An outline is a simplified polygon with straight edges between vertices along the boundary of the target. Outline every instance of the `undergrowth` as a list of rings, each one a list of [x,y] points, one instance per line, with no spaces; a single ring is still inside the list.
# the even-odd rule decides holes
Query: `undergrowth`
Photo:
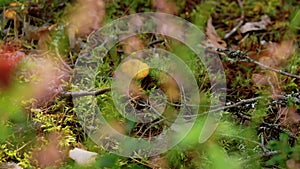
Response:
[[[199,88],[201,100],[197,119],[191,130],[181,142],[170,150],[160,155],[147,158],[131,158],[119,156],[108,152],[93,142],[86,133],[95,129],[87,128],[97,123],[95,115],[88,110],[82,115],[77,115],[71,98],[57,93],[41,106],[37,106],[40,100],[23,98],[29,88],[30,81],[35,81],[35,75],[28,76],[24,72],[19,74],[11,88],[0,92],[0,108],[1,112],[0,125],[0,163],[15,162],[24,168],[43,168],[35,157],[42,154],[43,150],[53,144],[59,145],[59,151],[62,155],[61,160],[53,165],[66,169],[75,168],[84,168],[66,157],[67,151],[75,147],[86,149],[99,154],[95,162],[85,168],[213,168],[217,169],[252,168],[285,168],[294,169],[299,168],[300,163],[299,158],[300,151],[298,135],[299,131],[299,97],[299,88],[300,80],[282,75],[275,76],[280,83],[281,94],[284,98],[277,99],[272,96],[272,86],[266,85],[257,85],[253,79],[253,74],[259,74],[265,71],[255,65],[237,62],[233,63],[227,60],[222,60],[226,75],[227,85],[227,96],[225,106],[244,100],[260,96],[264,98],[224,110],[221,121],[213,136],[204,143],[199,144],[199,137],[202,127],[207,116],[204,112],[209,110],[211,96],[210,85],[206,70],[199,58],[183,44],[173,39],[159,35],[144,34],[138,36],[147,48],[162,48],[175,54],[187,64],[196,79]],[[277,43],[287,39],[299,39],[299,3],[295,0],[285,2],[276,0],[266,1],[245,0],[243,5],[245,14],[245,21],[258,22],[262,15],[268,15],[273,22],[265,31],[251,32],[246,35],[238,32],[225,40],[228,48],[243,51],[258,57],[263,50],[262,42],[270,42]],[[242,11],[236,1],[175,1],[177,15],[191,22],[204,32],[209,17],[213,18],[213,24],[219,36],[223,37],[237,25]],[[42,4],[46,1],[33,1],[42,16],[28,16],[34,18],[40,18],[35,21],[31,21],[35,26],[50,23],[59,25],[51,34],[52,41],[49,45],[49,50],[58,49],[58,53],[65,57],[53,59],[58,63],[63,59],[73,68],[80,51],[87,44],[85,39],[78,40],[79,45],[72,49],[69,45],[63,10],[70,6],[71,2],[62,3],[55,1],[49,6]],[[151,126],[133,122],[124,118],[115,107],[111,91],[97,96],[97,103],[103,116],[117,129],[133,137],[141,137],[150,138],[161,133],[163,128],[169,127],[169,123],[164,121]],[[94,84],[99,89],[111,87],[114,71],[127,55],[123,48],[128,42],[124,40],[111,49],[103,60],[103,64],[98,68]],[[123,16],[134,13],[155,11],[150,0],[145,1],[139,0],[134,1],[108,0],[106,4],[106,13],[103,21],[107,23]],[[155,89],[163,89],[163,83],[160,78],[160,71],[150,70],[149,75],[144,79],[137,82],[148,95]],[[293,74],[300,74],[300,63],[299,40],[295,45],[295,52],[287,61],[283,69]],[[16,27],[11,27],[13,20],[1,20],[1,36],[6,41],[13,41]],[[18,40],[27,55],[29,51],[37,49],[38,43],[34,40],[30,41],[23,38],[20,30]],[[178,106],[169,106],[165,115],[171,119],[178,113]],[[26,1],[19,1],[23,4],[18,10],[21,17],[26,14]],[[64,81],[64,90],[72,89],[71,81]],[[8,7],[11,1],[1,1],[1,8]],[[51,10],[49,14],[41,14],[46,8]],[[147,45],[156,40],[160,40],[153,45]],[[137,107],[140,105],[130,102],[130,104]],[[289,111],[293,113],[291,117],[287,116]],[[132,101],[141,101],[136,98]]]

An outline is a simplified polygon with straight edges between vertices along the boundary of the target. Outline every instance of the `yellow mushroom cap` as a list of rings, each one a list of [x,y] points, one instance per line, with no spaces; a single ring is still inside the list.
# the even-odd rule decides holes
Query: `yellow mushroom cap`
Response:
[[[6,11],[5,9],[4,16],[9,19],[14,19],[16,16],[16,12],[14,10],[8,9]]]
[[[19,2],[13,2],[9,4],[9,6],[14,7],[21,6],[23,4]]]
[[[120,65],[120,71],[135,79],[141,79],[145,77],[149,74],[150,68],[147,64],[137,59],[131,59],[124,62]]]

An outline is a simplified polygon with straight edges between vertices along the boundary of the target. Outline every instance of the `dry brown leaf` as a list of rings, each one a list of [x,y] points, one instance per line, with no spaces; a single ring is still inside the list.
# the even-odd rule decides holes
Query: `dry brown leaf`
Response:
[[[129,55],[133,53],[134,52],[141,50],[143,50],[145,48],[144,44],[142,40],[136,36],[132,36],[128,38],[123,41],[124,42],[123,49],[125,53],[125,54]]]
[[[129,86],[129,97],[134,99],[137,100],[146,100],[146,98],[147,98],[145,93],[143,89],[139,83],[137,81],[133,80],[133,82],[132,80]],[[126,88],[125,90],[127,91]]]
[[[267,43],[264,48],[259,54],[257,57],[258,61],[268,66],[278,69],[280,69],[282,65],[286,62],[293,53],[295,50],[293,43],[290,41],[282,41],[280,44],[276,43]],[[255,85],[260,86],[268,86],[270,87],[270,91],[274,99],[277,99],[277,95],[280,94],[282,85],[279,79],[278,78],[278,74],[272,71],[266,71],[265,73],[253,74],[252,76],[252,80]]]
[[[226,42],[222,40],[222,39],[217,33],[213,25],[212,24],[212,18],[210,17],[207,22],[206,32],[207,38],[206,46],[209,47],[224,49],[225,49],[227,45],[226,46]]]
[[[261,21],[257,22],[248,22],[243,25],[240,29],[241,33],[245,33],[247,32],[254,31],[265,30],[268,25],[271,24],[271,20],[270,20],[269,16],[265,15],[263,17],[262,15]]]
[[[278,113],[280,117],[280,124],[285,127],[286,127],[291,130],[292,134],[296,137],[299,131],[300,117],[300,116],[295,107],[285,107],[281,109],[280,109]]]
[[[263,74],[258,73],[254,73],[252,76],[252,82],[258,86],[262,86],[267,84],[268,83],[265,75]]]
[[[157,156],[150,157],[150,166],[154,169],[166,169],[170,168],[170,167],[166,158],[162,156],[159,155]]]
[[[32,40],[38,41],[38,49],[44,50],[48,50],[49,48],[49,44],[51,43],[52,39],[51,34],[50,36],[52,29],[53,31],[56,26],[56,25],[45,26],[43,27],[38,27],[30,25],[27,23],[25,23],[24,26],[23,31],[25,35],[25,38],[30,41],[34,41]]]
[[[294,52],[295,50],[293,43],[293,42],[284,40],[286,41],[282,41],[280,44],[276,43],[267,43],[264,49],[259,54],[259,62],[260,62],[266,65],[277,68],[281,68],[279,67],[284,64]]]
[[[33,157],[36,162],[37,160],[37,165],[42,168],[51,167],[58,167],[67,157],[67,149],[64,150],[59,144],[59,141],[61,136],[59,133],[53,132],[55,133],[51,133],[51,135],[47,139],[49,143],[45,146],[43,147],[39,150],[33,151]]]
[[[73,48],[75,45],[75,41],[76,37],[85,37],[91,33],[91,32],[96,30],[99,29],[100,25],[105,13],[105,8],[103,0],[78,0],[76,4],[69,10],[69,14],[68,21],[69,21],[68,32],[70,42],[70,46]]]
[[[269,91],[273,98],[273,99],[277,99],[281,92],[281,88],[280,83],[278,79],[277,73],[272,71],[268,71],[265,73],[254,73],[252,76],[252,82],[257,86],[267,86],[269,87]]]
[[[294,159],[290,159],[286,161],[286,165],[288,169],[299,169],[300,167],[300,161],[297,159],[298,160]]]
[[[11,9],[6,9],[4,12],[4,16],[9,19],[14,20],[12,19],[16,19],[17,13],[15,10]],[[9,6],[12,7],[17,7],[22,5],[22,3],[16,2],[12,2],[14,3],[10,3]]]
[[[41,30],[37,33],[39,34],[38,45],[38,49],[43,50],[47,50],[49,49],[49,45],[50,45],[52,41],[52,36],[51,38],[50,31],[48,30]]]
[[[177,13],[176,8],[176,4],[173,2],[169,0],[153,0],[152,3],[152,5],[157,11],[170,14],[175,14]]]
[[[181,92],[177,84],[176,80],[169,75],[165,73],[161,72],[159,77],[160,85],[162,91],[166,94],[167,98],[170,102],[175,102],[179,101],[181,96]]]
[[[68,81],[69,77],[69,73],[64,67],[62,63],[57,61],[54,59],[56,54],[50,52],[47,54],[42,56],[34,54],[29,55],[26,61],[29,66],[25,71],[24,77],[28,79],[33,75],[35,79],[30,81],[30,86],[31,90],[26,93],[28,98],[34,98],[38,101],[33,105],[35,108],[43,106],[58,94],[57,90],[63,83],[63,81]]]
[[[165,17],[158,13],[157,15],[156,13],[157,19],[155,19],[156,26],[157,25],[158,25],[157,30],[158,33],[163,35],[167,35],[171,37],[175,37],[178,39],[184,39],[186,38],[185,31],[185,27],[182,22],[181,24],[180,24],[169,17],[167,16]]]

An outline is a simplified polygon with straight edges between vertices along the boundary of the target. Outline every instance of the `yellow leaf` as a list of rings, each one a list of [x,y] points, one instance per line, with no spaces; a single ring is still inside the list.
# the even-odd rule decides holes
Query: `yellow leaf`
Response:
[[[121,72],[125,73],[126,74],[131,77],[134,77],[134,79],[141,79],[145,77],[149,74],[149,70],[150,70],[149,66],[145,63],[137,59],[130,59],[121,64],[120,68]]]

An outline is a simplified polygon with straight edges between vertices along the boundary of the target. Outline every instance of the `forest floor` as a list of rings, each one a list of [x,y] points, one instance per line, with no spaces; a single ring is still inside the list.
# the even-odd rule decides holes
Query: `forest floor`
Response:
[[[300,131],[300,2],[296,0],[222,0],[218,1],[208,0],[133,0],[46,0],[20,1],[2,0],[0,19],[0,168],[166,168],[212,168],[216,169],[253,168],[300,169],[300,141],[298,140]],[[158,137],[163,136],[157,147],[149,147]],[[132,138],[132,140],[119,139],[118,134]],[[129,19],[125,17],[136,13],[143,14]],[[76,150],[80,150],[81,155],[69,155]],[[139,144],[141,139],[145,142],[146,148]],[[161,12],[154,15],[144,12]],[[134,31],[140,33],[134,35],[129,32]],[[160,16],[153,20],[150,16]],[[165,137],[166,132],[173,133]],[[140,31],[137,27],[147,31]]]

